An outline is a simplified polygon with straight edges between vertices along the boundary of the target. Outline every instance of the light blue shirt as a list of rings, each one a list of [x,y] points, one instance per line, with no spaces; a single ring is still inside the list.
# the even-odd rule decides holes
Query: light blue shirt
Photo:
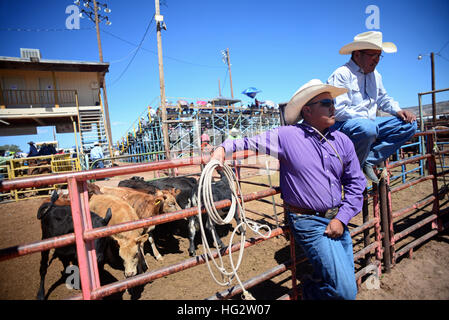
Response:
[[[359,66],[351,59],[349,62],[335,70],[333,74],[328,78],[327,83],[333,86],[347,88],[348,92],[335,98],[336,121],[345,121],[350,119],[361,118],[375,120],[377,108],[392,115],[396,115],[401,109],[396,101],[388,95],[383,85],[380,73],[375,70],[369,74],[364,74]]]
[[[94,160],[103,158],[104,157],[102,149],[100,146],[95,146],[90,152],[90,158]]]

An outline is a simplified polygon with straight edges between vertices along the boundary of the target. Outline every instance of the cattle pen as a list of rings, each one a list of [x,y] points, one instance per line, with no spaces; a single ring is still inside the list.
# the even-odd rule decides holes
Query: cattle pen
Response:
[[[437,159],[449,151],[434,149],[434,136],[447,131],[426,131],[416,135],[424,138],[426,148],[425,153],[387,164],[389,174],[366,193],[363,212],[349,225],[354,244],[354,254],[356,278],[359,285],[366,279],[372,276],[379,277],[383,272],[388,273],[395,265],[401,256],[413,253],[414,248],[447,229],[448,224],[445,220],[448,210],[445,200],[447,194],[446,183],[441,188],[441,181],[447,173],[441,164],[438,172]],[[148,226],[164,224],[198,214],[196,208],[191,208],[150,218],[108,227],[92,229],[90,219],[87,197],[87,181],[165,169],[200,165],[209,161],[207,156],[173,160],[86,171],[4,181],[1,186],[2,191],[60,183],[68,183],[75,233],[30,243],[11,246],[0,249],[0,265],[4,261],[42,251],[75,243],[77,248],[81,285],[81,294],[71,295],[70,299],[100,299],[117,292],[121,292],[132,287],[147,284],[163,278],[170,279],[171,275],[205,263],[204,257],[200,255],[157,268],[135,276],[101,286],[92,241],[97,238],[103,237],[116,233]],[[296,281],[300,266],[306,259],[295,246],[293,242],[286,241],[289,253],[287,258],[271,268],[244,281],[244,286],[249,290],[285,272],[290,271],[288,291],[278,296],[271,296],[267,299],[298,299]],[[395,169],[421,161],[426,161],[426,173],[417,177],[410,173],[411,178],[405,183],[394,185],[389,181],[389,177]],[[406,206],[396,207],[394,196],[413,187],[416,194],[417,186],[431,183],[431,192],[421,199],[411,198]],[[245,247],[254,247],[269,241],[274,241],[280,237],[289,240],[289,229],[280,218],[280,224],[274,222],[270,239],[251,238],[246,241]],[[249,202],[278,195],[280,191],[279,187],[272,186],[270,180],[269,185],[259,183],[262,190],[244,194],[244,201]],[[211,292],[202,298],[217,299],[238,298],[241,288],[237,286],[223,291]],[[232,203],[228,199],[216,203],[217,208],[227,207]],[[272,201],[274,216],[278,217],[277,209],[283,204]],[[236,243],[232,249],[232,253],[240,248]],[[253,165],[263,171],[265,166]],[[240,158],[246,158],[249,154],[244,154]],[[241,184],[248,182],[242,179]],[[153,299],[161,298],[153,295]]]

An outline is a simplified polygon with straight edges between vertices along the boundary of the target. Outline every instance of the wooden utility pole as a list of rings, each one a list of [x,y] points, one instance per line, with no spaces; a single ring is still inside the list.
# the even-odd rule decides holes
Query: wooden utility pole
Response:
[[[155,17],[157,24],[157,41],[158,53],[159,75],[160,80],[161,102],[162,129],[163,135],[164,147],[167,160],[170,160],[170,149],[168,133],[168,129],[166,108],[166,104],[165,89],[163,67],[163,61],[161,33],[161,23],[163,20],[163,16],[160,15],[160,5],[159,0],[155,0]]]
[[[227,48],[226,51],[227,61],[229,73],[230,80],[231,96],[232,100],[234,98],[233,93],[232,77],[231,70],[231,65],[230,61],[229,48]]]
[[[435,91],[435,71],[434,56],[434,52],[431,52],[430,56],[431,58],[431,77],[432,91]],[[433,122],[434,127],[436,124],[436,109],[435,92],[433,92],[432,95],[432,106]]]
[[[103,55],[102,51],[101,40],[99,30],[99,25],[98,10],[97,1],[95,0],[93,1],[94,5],[94,11],[96,30],[98,47],[99,51],[99,56],[100,62],[103,62]]]
[[[108,138],[108,146],[111,158],[113,156],[112,149],[112,137],[110,120],[109,113],[106,88],[105,74],[103,74],[102,78],[103,84],[102,82],[103,94],[103,102],[105,119],[106,129],[106,134]],[[94,6],[94,12],[96,29],[97,39],[99,54],[99,59],[102,64],[103,62],[103,57],[101,41],[100,35],[99,24],[98,11],[97,0],[93,0]]]

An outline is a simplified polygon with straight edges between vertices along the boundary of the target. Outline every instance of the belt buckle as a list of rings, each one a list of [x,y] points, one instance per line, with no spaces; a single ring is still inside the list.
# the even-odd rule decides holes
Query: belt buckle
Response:
[[[327,210],[324,216],[326,218],[330,220],[334,218],[337,215],[339,208],[337,207],[333,208],[332,208],[328,210]]]

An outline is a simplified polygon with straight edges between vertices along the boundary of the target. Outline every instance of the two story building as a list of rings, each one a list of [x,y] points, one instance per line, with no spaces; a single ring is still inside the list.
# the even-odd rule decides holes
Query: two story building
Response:
[[[105,75],[109,67],[109,63],[42,59],[39,49],[21,49],[21,57],[8,57],[0,56],[0,135],[7,136],[37,134],[37,126],[55,126],[57,133],[63,133],[74,132],[81,152],[86,151],[95,142],[100,142],[107,155],[110,150],[110,142],[107,134],[108,130],[101,95]]]

